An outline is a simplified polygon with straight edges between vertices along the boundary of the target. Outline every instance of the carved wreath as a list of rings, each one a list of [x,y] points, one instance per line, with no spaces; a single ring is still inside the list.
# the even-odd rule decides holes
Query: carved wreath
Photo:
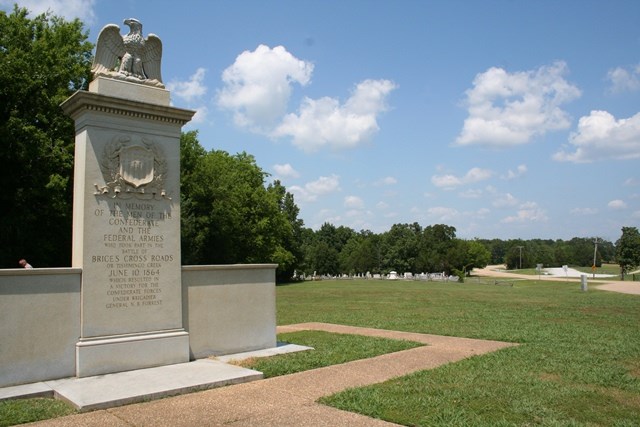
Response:
[[[164,187],[167,170],[167,163],[159,147],[151,140],[145,137],[132,138],[129,134],[113,137],[111,142],[106,145],[102,156],[99,160],[101,171],[107,185],[101,186],[95,183],[96,195],[106,195],[113,198],[125,198],[154,199],[158,200],[165,199],[170,200]]]

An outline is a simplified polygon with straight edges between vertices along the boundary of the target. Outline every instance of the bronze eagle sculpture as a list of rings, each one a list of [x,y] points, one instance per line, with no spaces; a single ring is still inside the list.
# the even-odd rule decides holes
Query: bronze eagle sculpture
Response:
[[[115,24],[106,25],[101,31],[98,37],[92,71],[94,77],[103,76],[156,86],[163,87],[161,72],[162,43],[158,36],[150,33],[146,40],[142,34],[142,24],[138,20],[132,18],[124,20],[124,24],[130,27],[130,31],[127,35],[121,36],[119,27]]]

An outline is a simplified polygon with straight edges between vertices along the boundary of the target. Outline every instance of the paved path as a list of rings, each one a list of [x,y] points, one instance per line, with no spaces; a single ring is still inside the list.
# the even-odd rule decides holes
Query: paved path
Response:
[[[315,402],[320,398],[349,388],[378,383],[417,371],[428,369],[476,355],[480,355],[514,345],[510,343],[354,327],[321,323],[305,323],[278,327],[278,332],[288,332],[304,330],[318,330],[417,341],[429,345],[372,358],[253,382],[198,392],[154,401],[48,420],[33,424],[40,426],[68,427],[75,426],[126,427],[137,426],[233,426],[390,426],[394,424],[321,405]]]
[[[629,294],[640,295],[640,282],[633,282],[626,281],[622,282],[613,282],[607,283],[597,286],[598,289],[623,293]]]

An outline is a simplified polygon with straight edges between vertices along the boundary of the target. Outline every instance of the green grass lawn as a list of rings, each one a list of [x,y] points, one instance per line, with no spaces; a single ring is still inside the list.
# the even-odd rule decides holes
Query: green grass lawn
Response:
[[[345,334],[337,334],[320,331],[302,331],[278,335],[278,341],[289,342],[315,348],[313,350],[275,356],[267,358],[261,358],[251,359],[239,364],[245,367],[263,372],[265,378],[288,374],[373,357],[380,355],[422,346],[423,344],[409,341]]]
[[[581,293],[579,284],[565,281],[553,282],[519,281],[510,287],[473,283],[457,284],[370,280],[366,281],[333,281],[311,282],[277,287],[278,324],[287,324],[314,321],[406,331],[517,342],[521,345],[364,388],[349,390],[324,399],[323,403],[405,425],[475,425],[640,426],[640,297],[595,290]]]
[[[72,407],[61,401],[45,398],[35,398],[31,399],[21,399],[0,401],[0,427],[12,426],[14,425],[48,419],[71,414],[76,412]]]

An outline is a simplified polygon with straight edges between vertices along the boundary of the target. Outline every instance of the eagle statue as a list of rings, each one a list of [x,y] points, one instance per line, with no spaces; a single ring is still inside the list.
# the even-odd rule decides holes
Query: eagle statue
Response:
[[[124,24],[130,27],[130,31],[127,35],[121,36],[119,27],[115,24],[106,25],[101,31],[98,37],[92,71],[94,77],[103,76],[165,88],[161,77],[161,67],[162,45],[161,41],[155,34],[151,34],[145,39],[142,34],[142,24],[138,20],[132,18],[124,20]]]

